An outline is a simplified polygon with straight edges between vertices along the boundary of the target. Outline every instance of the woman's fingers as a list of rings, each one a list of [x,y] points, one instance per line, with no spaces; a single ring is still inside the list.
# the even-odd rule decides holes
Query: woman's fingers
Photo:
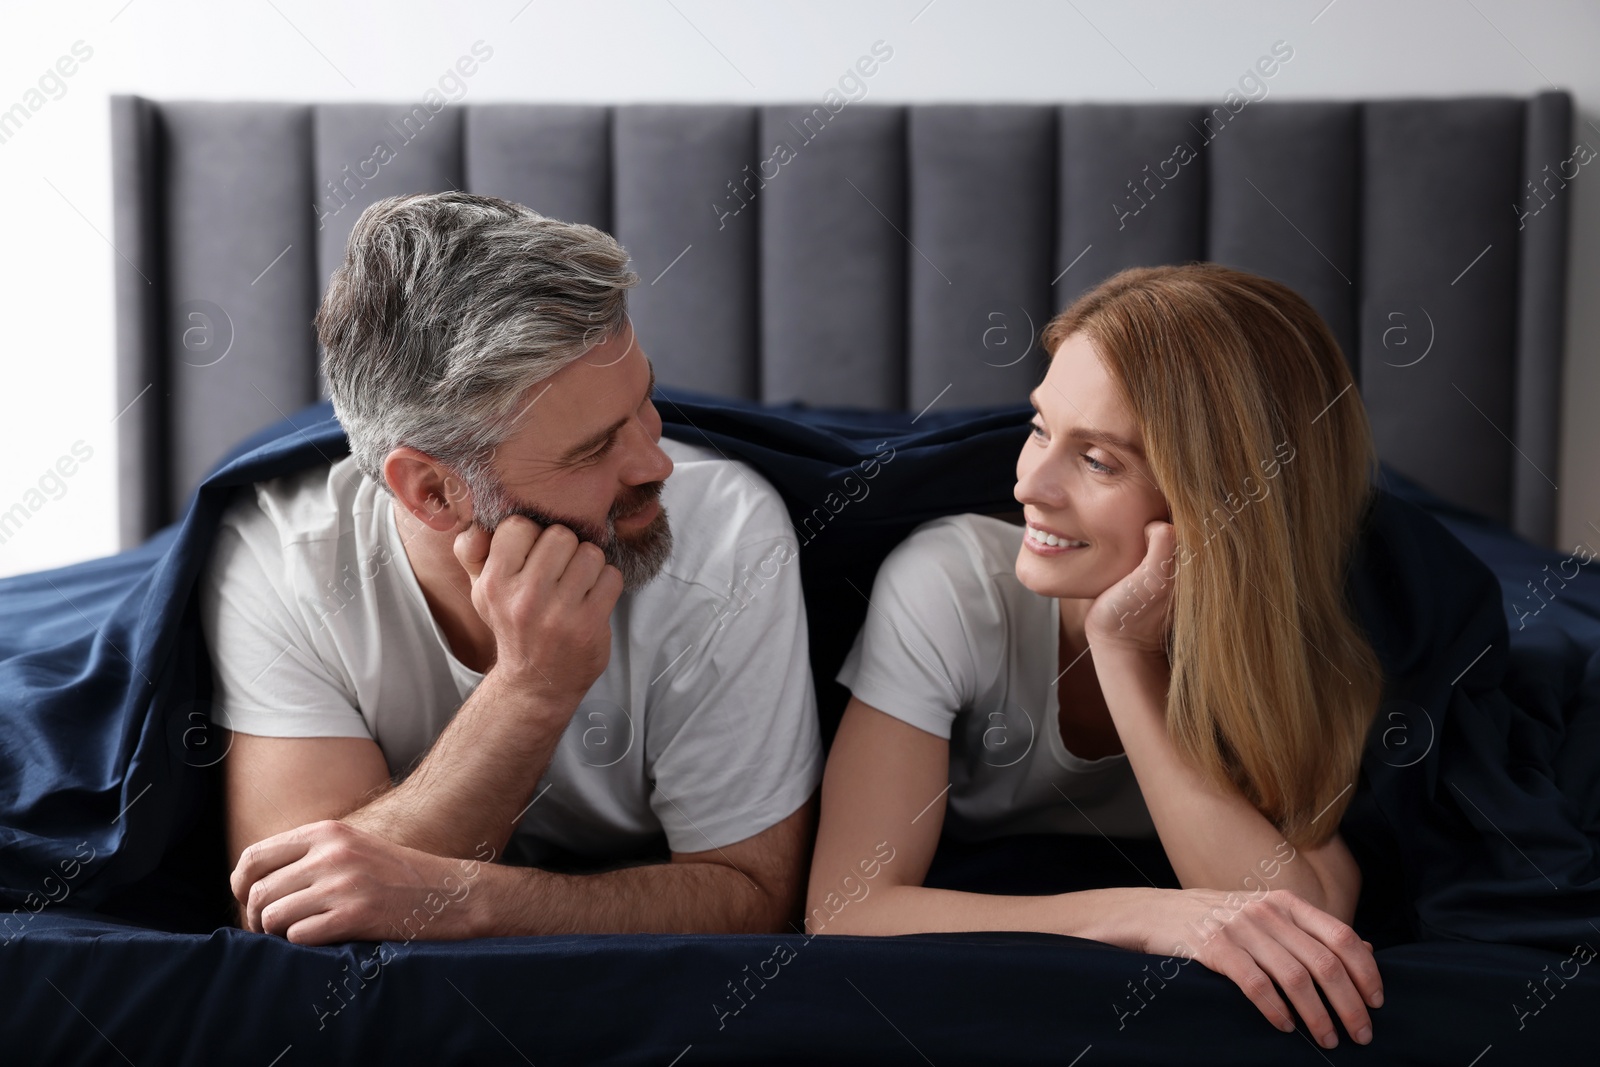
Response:
[[[1340,959],[1330,947],[1307,934],[1285,916],[1253,926],[1241,926],[1237,938],[1289,998],[1309,1031],[1323,1048],[1332,1048],[1337,1044],[1338,1034],[1322,998],[1326,997],[1352,1037],[1359,1045],[1371,1041],[1371,1024],[1365,1008]]]
[[[1319,1044],[1329,1048],[1337,1044],[1338,1031],[1332,1019],[1335,1014],[1356,1043],[1367,1044],[1372,1040],[1372,1019],[1367,1009],[1382,1006],[1382,985],[1371,942],[1365,941],[1348,925],[1288,890],[1279,890],[1237,908],[1234,918],[1209,935],[1194,958],[1233,981],[1264,1016],[1283,1032],[1296,1029],[1290,1003]],[[1185,910],[1197,902],[1212,903],[1220,891],[1188,890],[1174,898]]]
[[[1230,945],[1219,946],[1214,958],[1206,962],[1207,966],[1233,980],[1249,999],[1275,1027],[1286,1033],[1294,1031],[1294,1024],[1288,1008],[1270,977],[1263,971],[1252,954],[1241,947]]]
[[[1359,992],[1360,998],[1367,1006],[1378,1007],[1382,1005],[1382,981],[1370,943],[1361,939],[1351,927],[1329,914],[1297,897],[1293,897],[1290,908],[1290,914],[1301,929],[1333,951],[1343,965],[1343,971]]]

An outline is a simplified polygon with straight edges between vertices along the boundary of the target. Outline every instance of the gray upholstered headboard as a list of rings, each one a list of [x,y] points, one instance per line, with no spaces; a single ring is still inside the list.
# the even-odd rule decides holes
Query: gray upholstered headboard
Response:
[[[765,401],[912,409],[1018,403],[1040,375],[1036,330],[1071,298],[1124,266],[1208,259],[1266,274],[1296,287],[1325,315],[1353,364],[1384,460],[1442,496],[1500,520],[1542,545],[1553,541],[1567,224],[1558,171],[1570,145],[1571,97],[1549,92],[1535,97],[1252,104],[1237,112],[1195,104],[898,106],[563,106],[512,104],[456,106],[174,102],[113,98],[118,314],[121,537],[130,546],[177,517],[202,474],[239,438],[322,396],[311,317],[357,214],[378,196],[455,188],[498,195],[615,233],[643,278],[630,303],[635,324],[664,384]]]

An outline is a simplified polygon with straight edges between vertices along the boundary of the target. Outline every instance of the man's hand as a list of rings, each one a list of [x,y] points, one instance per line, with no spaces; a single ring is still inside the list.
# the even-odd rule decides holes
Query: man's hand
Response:
[[[608,665],[611,643],[610,616],[624,584],[619,569],[607,563],[600,547],[582,541],[565,526],[542,527],[521,515],[512,515],[499,524],[492,535],[476,525],[456,536],[454,553],[472,581],[472,604],[494,634],[498,645],[494,673],[520,688],[575,706]]]
[[[1086,638],[1091,646],[1124,648],[1165,657],[1165,639],[1170,620],[1171,595],[1176,575],[1175,538],[1172,523],[1154,519],[1144,527],[1147,550],[1145,557],[1126,577],[1116,582],[1096,598],[1085,617]]]
[[[298,944],[322,944],[351,940],[400,940],[472,937],[473,923],[466,900],[481,866],[477,861],[449,859],[402,846],[334,819],[308,824],[263,840],[244,850],[229,882],[242,909],[244,929],[278,935]],[[493,852],[486,847],[482,859],[492,858]]]

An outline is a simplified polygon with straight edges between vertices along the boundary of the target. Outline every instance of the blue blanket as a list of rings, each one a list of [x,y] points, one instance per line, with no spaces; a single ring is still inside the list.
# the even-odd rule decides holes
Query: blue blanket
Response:
[[[239,446],[198,489],[184,518],[129,553],[2,581],[0,585],[0,995],[8,1007],[0,1041],[62,1062],[104,1059],[109,1043],[137,1062],[246,1055],[265,1064],[288,1045],[285,1061],[406,1053],[424,1035],[431,1059],[527,1056],[542,1062],[668,1062],[692,1045],[683,1062],[1066,1062],[1092,1044],[1095,1062],[1317,1062],[1339,1057],[1272,1029],[1227,979],[1191,964],[1167,982],[1173,962],[1073,938],[1024,933],[870,939],[800,936],[514,938],[452,945],[349,946],[313,949],[228,929],[216,775],[222,740],[210,726],[211,679],[193,591],[229,489],[340,458],[348,445],[327,404],[313,406]],[[1468,1063],[1488,1045],[1560,1052],[1600,1000],[1591,946],[1600,946],[1600,576],[1592,566],[1530,545],[1386,472],[1351,572],[1349,590],[1385,667],[1386,693],[1342,832],[1365,872],[1357,929],[1379,945],[1388,1001],[1376,1014],[1374,1047],[1406,1048],[1413,1061]],[[751,463],[784,494],[797,529],[824,736],[830,739],[845,695],[831,679],[863,616],[877,563],[915,524],[944,513],[1007,511],[1028,409],[901,416],[766,408],[663,390],[665,433]],[[929,883],[999,892],[1049,892],[1098,884],[1174,884],[1161,856],[1088,839],[1018,839],[975,850],[944,843]],[[195,1016],[149,1030],[176,1003],[193,1003]],[[1229,1042],[1202,1053],[1207,1033]]]

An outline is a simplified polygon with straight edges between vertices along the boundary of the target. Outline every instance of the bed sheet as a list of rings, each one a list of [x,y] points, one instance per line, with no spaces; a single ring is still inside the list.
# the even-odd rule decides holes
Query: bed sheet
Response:
[[[1073,1062],[1104,1063],[1470,1062],[1487,1052],[1520,1060],[1577,1049],[1600,998],[1589,961],[1600,942],[1600,583],[1594,567],[1524,543],[1494,523],[1449,508],[1387,469],[1351,573],[1350,592],[1386,667],[1386,696],[1342,830],[1366,875],[1356,928],[1378,945],[1388,995],[1371,1048],[1325,1051],[1271,1028],[1228,980],[1201,967],[1077,939],[1022,933],[868,939],[827,935],[521,938],[438,944],[310,948],[226,928],[209,667],[191,592],[230,489],[344,455],[344,435],[322,403],[240,444],[195,493],[184,519],[131,552],[0,583],[0,727],[0,1030],[8,1055],[59,1062],[314,1062],[374,1058],[559,1063]],[[892,415],[769,409],[664,390],[659,402],[668,435],[713,447],[760,470],[784,495],[799,530],[811,518],[800,560],[824,719],[843,705],[830,678],[861,618],[877,562],[919,521],[956,511],[1012,511],[1011,473],[1028,409]],[[929,881],[1019,893],[1162,879],[1163,857],[1088,839],[1011,839],[973,850],[945,841]],[[1551,567],[1566,579],[1529,614],[1526,582],[1546,580]]]

